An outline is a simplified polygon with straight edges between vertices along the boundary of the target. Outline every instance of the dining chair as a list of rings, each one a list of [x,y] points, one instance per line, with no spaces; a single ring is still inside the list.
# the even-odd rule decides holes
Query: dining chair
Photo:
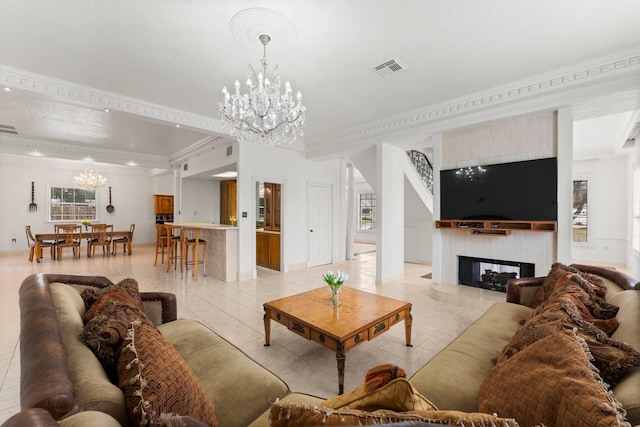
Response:
[[[112,241],[113,225],[107,224],[92,224],[91,227],[89,243],[91,250],[91,257],[95,257],[95,250],[96,246],[102,246],[103,251],[103,255],[110,256],[111,250]]]
[[[73,224],[59,224],[55,226],[56,232],[56,239],[57,259],[61,260],[63,249],[68,247],[72,248],[73,256],[79,258],[80,256],[80,247],[82,236],[82,226]]]
[[[193,275],[197,277],[198,271],[198,265],[202,265],[203,276],[206,276],[207,241],[200,238],[200,228],[192,227],[184,227],[183,233],[184,237],[183,239],[184,251],[183,249],[185,270],[187,272],[189,265],[193,266]],[[201,260],[199,254],[196,259],[196,247],[198,247],[198,253],[203,255]],[[189,262],[189,252],[190,248],[192,253],[192,260]]]
[[[35,253],[37,248],[37,242],[35,238],[32,233],[30,225],[26,225],[25,228],[26,236],[29,248],[29,261],[33,262],[34,256],[35,254],[36,260],[38,260],[43,257],[41,252],[43,247],[51,247],[51,258],[55,260],[55,241],[40,241],[40,253]]]
[[[164,264],[164,253],[167,246],[167,234],[166,228],[164,224],[156,224],[156,239],[155,254],[154,267],[157,263],[158,254],[161,253],[161,263]]]
[[[123,252],[124,254],[129,246],[130,249],[135,228],[135,224],[131,224],[128,236],[116,238],[112,239],[112,255],[116,255],[117,251],[117,245],[122,243],[123,247]],[[131,255],[131,252],[128,253]]]

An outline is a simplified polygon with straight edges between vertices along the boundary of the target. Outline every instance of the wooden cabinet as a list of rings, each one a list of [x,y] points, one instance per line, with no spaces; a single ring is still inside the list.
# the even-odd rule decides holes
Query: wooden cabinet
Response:
[[[281,184],[269,183],[264,182],[264,230],[280,231],[281,227]]]
[[[271,232],[257,232],[256,233],[256,265],[279,271],[280,269],[280,234]]]
[[[226,180],[220,182],[220,223],[228,225],[237,225],[237,180]],[[231,217],[236,218],[236,223],[232,224]]]
[[[174,211],[174,196],[170,195],[154,195],[154,208],[155,214],[161,214],[163,215],[168,214],[172,215]]]

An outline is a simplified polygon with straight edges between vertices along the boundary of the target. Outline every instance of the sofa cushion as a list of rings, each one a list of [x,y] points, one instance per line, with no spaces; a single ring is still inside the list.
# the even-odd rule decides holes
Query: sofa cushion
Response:
[[[508,359],[540,339],[559,331],[576,329],[576,333],[586,341],[595,360],[595,364],[600,370],[602,377],[610,384],[615,384],[631,367],[640,366],[640,353],[630,346],[624,343],[616,341],[610,338],[602,331],[591,323],[584,320],[573,301],[567,298],[560,298],[557,303],[540,306],[512,338],[497,358],[496,363],[501,363]]]
[[[614,333],[611,338],[630,345],[636,349],[640,350],[640,334],[637,329],[640,322],[640,291],[634,290],[625,290],[613,295],[610,301],[620,307],[617,317],[619,321],[619,326]],[[634,425],[640,425],[640,367],[636,367],[631,369],[620,381],[613,389],[615,396],[620,401],[627,412],[627,419]]]
[[[87,346],[93,351],[101,362],[112,381],[117,382],[116,374],[118,353],[126,336],[130,323],[137,320],[152,324],[150,320],[146,317],[138,290],[138,283],[133,279],[125,279],[120,282],[102,289],[86,289],[81,293],[86,304],[93,302],[83,316],[83,320],[85,324],[82,337]]]
[[[122,425],[129,425],[129,419],[122,390],[116,385],[111,382],[100,362],[92,351],[86,346],[81,337],[84,326],[82,319],[84,312],[84,304],[78,292],[70,285],[59,283],[51,283],[49,287],[56,308],[61,337],[67,356],[69,369],[73,380],[77,411],[97,411],[106,413],[114,418]]]
[[[146,322],[134,321],[131,325],[126,338],[126,346],[122,349],[118,362],[118,375],[120,387],[124,390],[126,402],[133,425],[155,425],[160,420],[170,420],[184,416],[192,417],[214,427],[218,425],[213,405],[204,392],[193,373],[179,354],[154,326]]]
[[[256,362],[236,347],[199,322],[189,319],[179,319],[157,326],[163,335],[176,349],[192,370],[209,398],[216,406],[216,414],[221,426],[246,426],[265,412],[276,399],[285,396],[289,390],[286,384],[274,374]],[[239,384],[239,378],[246,378],[246,384]],[[260,352],[264,351],[260,345]]]
[[[497,425],[504,427],[518,427],[517,421],[511,419],[499,418],[493,415],[480,413],[467,413],[456,411],[417,411],[397,412],[384,409],[370,412],[357,409],[344,408],[340,409],[328,408],[322,405],[319,406],[307,403],[293,403],[285,401],[277,401],[271,406],[270,415],[270,427],[325,426],[344,426],[389,424],[410,421],[422,421],[453,426],[462,426],[493,427]]]
[[[477,320],[459,336],[412,376],[410,381],[417,391],[434,403],[440,410],[458,410],[468,412],[478,412],[477,395],[480,384],[493,365],[492,360],[499,355],[500,351],[522,325],[522,321],[533,312],[531,308],[507,302],[498,302],[493,305]]]
[[[502,363],[497,364],[489,373],[481,385],[478,397],[479,407],[481,411],[514,418],[523,426],[545,425],[558,427],[567,426],[629,426],[624,420],[625,411],[601,379],[596,368],[591,364],[588,347],[584,341],[572,331],[561,331],[545,337],[532,344]]]
[[[414,389],[410,382],[404,378],[398,378],[371,392],[367,392],[364,384],[353,390],[333,398],[326,400],[322,405],[334,409],[347,407],[353,409],[370,410],[385,409],[399,411],[410,411],[419,410],[426,411],[437,410],[436,406]]]

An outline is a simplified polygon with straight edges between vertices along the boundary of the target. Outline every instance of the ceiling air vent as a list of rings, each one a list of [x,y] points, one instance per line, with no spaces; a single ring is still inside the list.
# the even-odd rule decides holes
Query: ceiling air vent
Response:
[[[374,67],[374,71],[381,76],[385,78],[391,75],[407,69],[407,67],[401,63],[398,59],[393,59]]]
[[[18,134],[17,130],[14,126],[6,125],[1,125],[0,123],[0,133],[4,133],[16,135]]]

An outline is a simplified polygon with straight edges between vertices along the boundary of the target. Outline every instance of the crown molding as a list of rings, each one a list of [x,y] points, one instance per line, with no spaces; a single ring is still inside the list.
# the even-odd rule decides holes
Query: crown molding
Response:
[[[151,119],[221,134],[226,135],[220,120],[171,108],[137,99],[84,86],[0,64],[0,85],[54,96],[72,102],[77,102],[98,107],[102,109],[107,108]]]
[[[488,90],[391,117],[362,126],[332,137],[306,142],[307,151],[325,151],[382,135],[404,131],[474,113],[492,108],[502,107],[509,103],[513,103],[557,93],[582,85],[596,84],[604,79],[613,79],[633,73],[640,73],[640,49],[613,57],[603,58],[596,62],[575,65],[571,68],[555,71]]]

